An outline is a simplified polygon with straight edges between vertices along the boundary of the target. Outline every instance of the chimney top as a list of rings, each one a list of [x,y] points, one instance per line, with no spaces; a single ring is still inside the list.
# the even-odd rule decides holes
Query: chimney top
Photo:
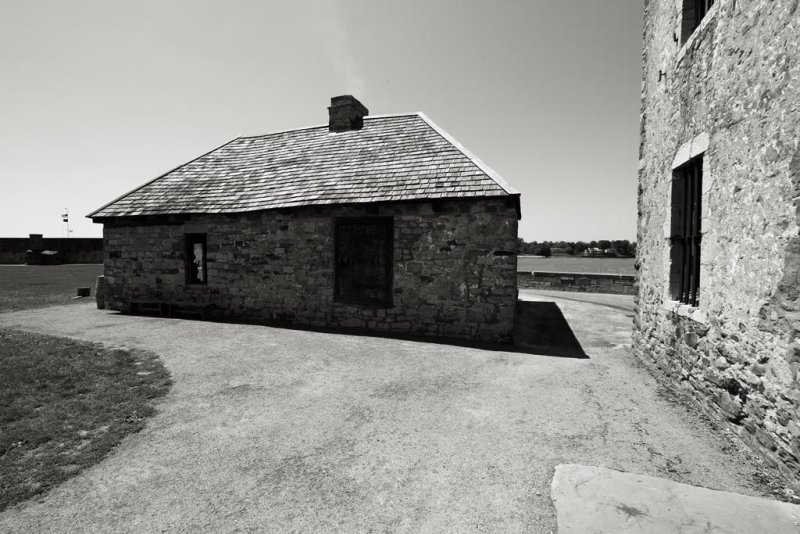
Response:
[[[368,109],[354,97],[350,95],[342,95],[331,98],[331,104],[329,108],[329,131],[334,132],[340,132],[352,130],[359,130],[363,128],[363,117],[368,115]]]

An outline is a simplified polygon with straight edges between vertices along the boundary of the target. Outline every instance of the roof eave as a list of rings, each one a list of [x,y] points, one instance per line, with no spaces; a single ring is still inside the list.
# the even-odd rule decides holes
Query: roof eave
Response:
[[[263,211],[270,211],[311,207],[320,208],[343,206],[360,206],[372,204],[384,204],[441,201],[447,200],[456,201],[462,200],[466,201],[482,199],[503,198],[514,197],[517,216],[520,220],[520,193],[502,195],[498,194],[488,194],[470,197],[458,196],[449,196],[445,194],[440,197],[429,197],[409,198],[394,200],[389,199],[368,201],[332,202],[312,202],[264,208],[258,207],[246,209],[203,211],[171,212],[154,212],[131,214],[124,214],[92,216],[93,222],[98,223],[123,218],[127,219],[151,217],[203,215],[227,215],[242,214]]]

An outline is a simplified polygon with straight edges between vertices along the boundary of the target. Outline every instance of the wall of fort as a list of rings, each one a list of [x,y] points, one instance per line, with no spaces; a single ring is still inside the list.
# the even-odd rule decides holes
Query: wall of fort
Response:
[[[682,19],[685,13],[682,0],[648,0],[645,7],[639,196],[638,254],[639,270],[633,347],[639,358],[679,387],[691,393],[703,409],[726,422],[742,439],[785,474],[796,480],[800,472],[800,242],[798,221],[800,190],[800,8],[797,0],[718,0],[687,40],[682,38]],[[702,156],[701,227],[699,298],[696,307],[673,300],[670,290],[671,268],[672,184],[676,167]]]

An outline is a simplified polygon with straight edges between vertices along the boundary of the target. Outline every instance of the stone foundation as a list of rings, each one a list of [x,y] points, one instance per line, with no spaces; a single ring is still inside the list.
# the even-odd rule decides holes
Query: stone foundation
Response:
[[[357,329],[384,333],[501,342],[511,342],[517,296],[516,267],[517,214],[514,199],[486,198],[469,200],[294,208],[233,215],[198,215],[187,217],[109,219],[104,221],[105,283],[105,306],[111,309],[129,311],[132,301],[200,308],[206,318],[287,324],[323,328]],[[337,217],[393,217],[393,298],[390,305],[355,305],[338,302],[334,295],[334,225]],[[186,284],[184,234],[206,233],[208,284]]]

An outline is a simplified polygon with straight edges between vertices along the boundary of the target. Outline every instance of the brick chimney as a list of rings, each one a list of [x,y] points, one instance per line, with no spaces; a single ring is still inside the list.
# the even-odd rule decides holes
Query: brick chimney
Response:
[[[334,132],[340,132],[352,130],[359,130],[363,128],[363,117],[368,115],[368,110],[357,99],[350,95],[343,95],[331,98],[331,106],[328,108],[329,112],[329,131]]]

